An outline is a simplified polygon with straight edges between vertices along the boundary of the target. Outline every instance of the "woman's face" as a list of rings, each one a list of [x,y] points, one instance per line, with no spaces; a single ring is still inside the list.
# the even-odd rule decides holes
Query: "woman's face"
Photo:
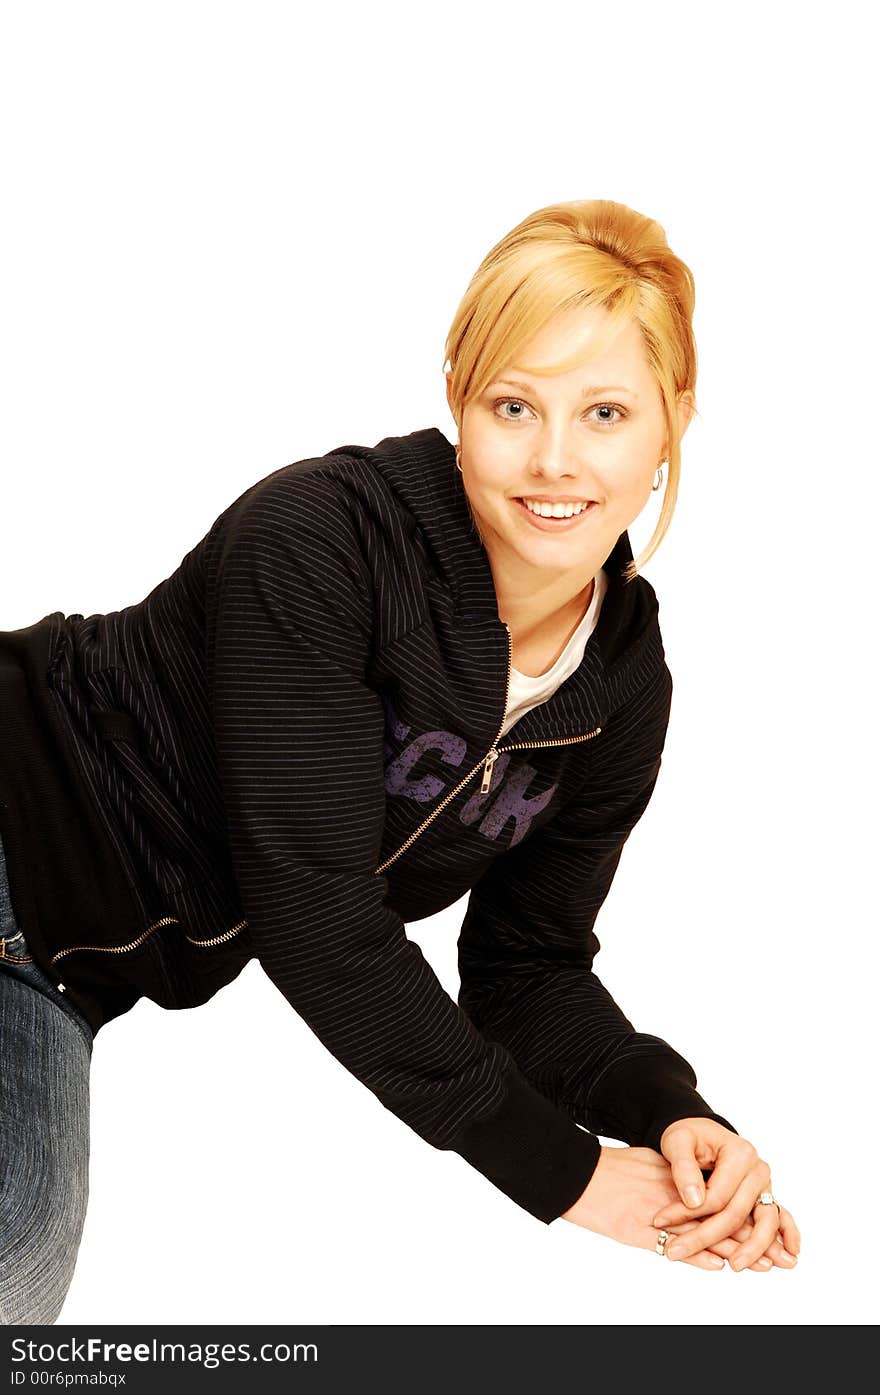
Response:
[[[460,430],[462,479],[482,540],[493,561],[503,560],[506,570],[531,567],[591,578],[610,553],[619,535],[632,524],[649,499],[657,468],[666,455],[666,426],[660,391],[650,369],[640,329],[634,320],[627,320],[597,357],[571,371],[542,378],[512,365],[464,408]],[[590,307],[564,312],[531,341],[518,357],[531,367],[549,366],[587,348],[609,321],[606,311]],[[589,504],[588,508],[567,518],[536,518],[524,500]],[[690,407],[682,403],[680,411],[682,433],[690,416]]]

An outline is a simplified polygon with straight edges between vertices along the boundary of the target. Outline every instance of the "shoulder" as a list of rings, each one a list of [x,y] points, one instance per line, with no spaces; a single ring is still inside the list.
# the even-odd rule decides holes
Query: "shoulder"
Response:
[[[358,463],[336,455],[301,460],[275,470],[248,488],[217,518],[204,542],[209,605],[220,614],[237,596],[262,605],[307,631],[322,637],[330,631],[358,631],[365,639],[373,629],[373,582],[362,508],[351,476],[358,474]]]
[[[590,743],[595,758],[614,765],[629,763],[651,763],[659,758],[664,748],[671,714],[673,685],[672,676],[661,647],[646,660],[637,682],[632,679],[624,692],[620,694],[606,722],[601,742]]]
[[[217,520],[213,528],[236,541],[263,541],[267,536],[293,546],[312,535],[340,545],[354,541],[361,531],[365,501],[375,477],[367,462],[336,454],[294,461],[264,476],[238,496]]]
[[[214,522],[207,540],[218,562],[253,553],[265,564],[316,566],[320,572],[333,564],[366,569],[376,533],[388,527],[387,518],[393,506],[384,495],[381,479],[368,460],[335,453],[296,461],[272,471],[242,492]]]

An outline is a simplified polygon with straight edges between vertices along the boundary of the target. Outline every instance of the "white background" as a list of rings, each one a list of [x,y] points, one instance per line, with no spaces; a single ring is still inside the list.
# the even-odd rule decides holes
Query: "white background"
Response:
[[[675,698],[662,774],[598,920],[599,972],[637,1027],[663,1036],[695,1064],[700,1090],[771,1161],[774,1187],[803,1230],[802,1258],[795,1272],[709,1274],[522,1211],[455,1154],[432,1150],[334,1061],[255,963],[200,1011],[167,1013],[146,1000],[99,1032],[93,1057],[91,1197],[80,1256],[61,1322],[838,1324],[875,1321],[876,1182],[876,743],[877,283],[867,6],[771,4],[566,5],[312,6],[261,3],[31,4],[5,10],[0,78],[4,155],[0,628],[29,624],[51,610],[91,614],[136,602],[172,571],[230,501],[263,475],[295,459],[436,424],[454,441],[442,374],[444,334],[484,252],[528,212],[558,199],[612,197],[657,218],[697,278],[698,416],[686,436],[679,511],[647,575],[657,591]],[[453,996],[461,904],[410,929]],[[653,503],[630,532],[637,553],[654,527]]]

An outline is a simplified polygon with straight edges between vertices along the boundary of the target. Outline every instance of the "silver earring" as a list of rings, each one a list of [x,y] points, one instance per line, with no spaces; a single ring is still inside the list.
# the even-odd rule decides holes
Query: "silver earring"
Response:
[[[459,442],[455,448],[456,462],[456,466],[459,471],[463,473],[460,456],[461,456],[461,446]]]
[[[663,480],[663,473],[662,464],[656,468],[655,481],[652,487],[652,491],[655,491],[661,487]]]

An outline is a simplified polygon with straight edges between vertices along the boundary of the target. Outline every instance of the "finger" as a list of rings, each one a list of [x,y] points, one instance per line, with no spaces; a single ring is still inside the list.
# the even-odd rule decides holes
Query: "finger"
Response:
[[[790,1212],[785,1208],[779,1207],[780,1215],[779,1230],[783,1237],[785,1249],[789,1254],[795,1256],[799,1254],[801,1246],[801,1235]]]
[[[752,1232],[748,1239],[738,1245],[736,1250],[729,1260],[732,1269],[738,1271],[751,1265],[767,1248],[776,1239],[779,1222],[779,1209],[774,1205],[762,1205],[755,1206],[753,1213],[754,1223]]]
[[[776,1266],[786,1269],[790,1269],[795,1267],[797,1261],[795,1256],[789,1252],[780,1240],[774,1240],[765,1251],[765,1255],[769,1257]]]
[[[720,1144],[718,1158],[705,1189],[705,1198],[699,1209],[699,1214],[706,1215],[716,1214],[729,1204],[737,1189],[759,1159],[753,1146],[744,1139]],[[694,1214],[681,1203],[674,1202],[660,1208],[653,1218],[653,1225],[668,1227],[670,1223],[675,1224]],[[673,1135],[672,1143],[677,1136]]]
[[[780,1240],[774,1239],[765,1250],[763,1256],[749,1267],[764,1270],[775,1266],[790,1269],[794,1264],[793,1256],[788,1252]],[[748,1239],[753,1231],[752,1221],[736,1230],[729,1238],[709,1247],[712,1251],[722,1255],[728,1259],[737,1247],[737,1243]],[[762,1263],[767,1259],[767,1264]]]
[[[794,1268],[801,1243],[800,1232],[790,1212],[785,1207],[777,1207],[777,1230],[764,1248],[763,1253],[754,1258],[748,1268],[767,1273],[770,1267]],[[680,1203],[669,1202],[656,1213],[655,1223],[659,1224],[659,1217],[669,1217],[665,1227],[673,1234],[684,1234],[696,1228],[698,1221],[692,1210],[688,1210]],[[733,1242],[747,1241],[754,1233],[754,1217],[751,1211],[741,1226],[736,1227],[725,1239],[705,1245],[705,1252],[715,1253],[729,1259],[742,1245]],[[770,1172],[763,1160],[756,1158],[758,1190],[770,1190]],[[758,1207],[758,1214],[764,1211],[771,1208]],[[705,1215],[708,1209],[704,1206],[700,1214]],[[767,1169],[761,1178],[761,1167]]]
[[[697,1141],[695,1133],[687,1127],[682,1127],[672,1135],[666,1147],[664,1155],[670,1166],[673,1181],[684,1205],[689,1208],[700,1207],[705,1199],[706,1191],[701,1168],[697,1160],[696,1153]]]
[[[676,1237],[672,1245],[667,1247],[666,1254],[672,1260],[680,1260],[702,1249],[710,1247],[718,1241],[727,1238],[750,1218],[757,1194],[763,1187],[768,1167],[759,1159],[760,1164],[751,1174],[746,1176],[722,1211],[699,1222],[693,1231]],[[766,1237],[761,1249],[761,1253],[775,1236],[776,1213],[772,1217],[772,1233],[767,1235],[765,1220],[763,1233]]]
[[[748,1226],[740,1229],[735,1236],[718,1242],[702,1252],[716,1255],[723,1260],[728,1258],[737,1248],[737,1242],[748,1238],[752,1228]],[[757,1272],[768,1272],[774,1267],[774,1259],[767,1252],[752,1263],[749,1267]],[[685,1226],[668,1228],[674,1234],[683,1233],[693,1228],[699,1223],[695,1221]]]
[[[685,1261],[698,1267],[710,1270],[719,1271],[724,1268],[724,1258],[707,1250],[702,1250],[691,1256]],[[674,1233],[681,1233],[690,1226],[677,1229]],[[691,1226],[696,1226],[698,1222],[692,1222]]]
[[[770,1174],[769,1166],[760,1158],[752,1144],[742,1138],[734,1142],[722,1144],[719,1150],[719,1160],[708,1181],[705,1201],[697,1214],[706,1216],[719,1214],[729,1206],[747,1178],[750,1186],[757,1182],[759,1191]],[[660,1208],[654,1218],[654,1224],[674,1224],[695,1213],[686,1211],[681,1204],[672,1203]]]
[[[765,1253],[749,1264],[748,1268],[756,1272],[770,1272],[774,1266],[772,1258]],[[729,1261],[732,1253],[736,1247],[736,1242],[729,1239],[719,1243],[715,1246],[710,1247],[710,1252],[719,1254]]]
[[[725,1266],[724,1259],[707,1251],[702,1251],[695,1255],[688,1258],[685,1262],[704,1269],[716,1272],[721,1272]]]

